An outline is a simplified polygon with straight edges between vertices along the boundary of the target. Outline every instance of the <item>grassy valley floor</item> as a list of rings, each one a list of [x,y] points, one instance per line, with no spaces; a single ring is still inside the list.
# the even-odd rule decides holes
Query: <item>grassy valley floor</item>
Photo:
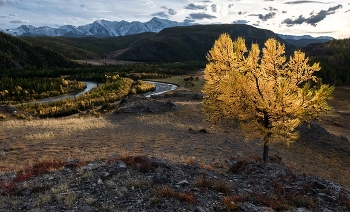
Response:
[[[0,165],[1,171],[19,170],[24,167],[41,161],[77,159],[88,161],[101,158],[106,158],[113,154],[122,155],[141,155],[165,158],[174,162],[187,162],[192,161],[218,168],[224,168],[224,161],[231,157],[242,158],[252,155],[262,156],[262,148],[257,140],[246,142],[238,126],[234,124],[219,127],[212,125],[206,121],[201,109],[201,100],[187,97],[181,93],[190,93],[186,88],[178,88],[173,95],[165,94],[157,99],[164,101],[172,101],[178,105],[179,110],[162,113],[116,113],[112,111],[101,117],[86,116],[82,117],[76,116],[64,118],[27,121],[6,119],[0,122],[0,150],[1,156]],[[335,110],[332,114],[325,115],[322,122],[312,124],[309,128],[305,126],[301,127],[301,138],[290,146],[280,145],[271,146],[269,155],[278,154],[286,166],[299,173],[313,174],[332,181],[338,182],[350,189],[350,170],[348,164],[350,160],[350,127],[349,96],[348,87],[336,88],[334,98],[331,103]]]

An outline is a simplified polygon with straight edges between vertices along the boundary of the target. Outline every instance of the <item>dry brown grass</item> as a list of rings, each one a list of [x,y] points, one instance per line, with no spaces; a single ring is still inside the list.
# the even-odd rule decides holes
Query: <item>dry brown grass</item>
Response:
[[[180,162],[204,164],[224,164],[224,161],[232,156],[239,157],[262,154],[262,147],[257,145],[258,141],[244,142],[243,135],[236,125],[226,126],[226,128],[220,128],[205,121],[201,108],[201,103],[194,101],[173,100],[179,105],[180,110],[161,114],[112,114],[97,118],[77,118],[49,119],[28,121],[24,120],[10,120],[0,121],[0,148],[1,154],[0,167],[1,171],[21,169],[26,165],[44,161],[75,159],[86,161],[103,158],[108,158],[110,154],[127,155],[141,155],[165,158],[174,162]],[[313,174],[338,182],[350,188],[350,172],[348,165],[350,158],[350,143],[342,142],[335,135],[318,135],[314,133],[303,134],[301,139],[287,147],[283,145],[271,146],[270,155],[276,153],[281,156],[285,164],[297,171]],[[322,125],[328,132],[346,137],[350,136],[349,115],[339,116],[338,112],[350,114],[348,108],[350,97],[347,89],[336,89],[335,98],[331,103],[336,109],[335,113],[323,117]],[[200,129],[206,129],[209,133],[200,133]],[[339,122],[344,128],[332,123]],[[347,98],[339,98],[345,94]]]

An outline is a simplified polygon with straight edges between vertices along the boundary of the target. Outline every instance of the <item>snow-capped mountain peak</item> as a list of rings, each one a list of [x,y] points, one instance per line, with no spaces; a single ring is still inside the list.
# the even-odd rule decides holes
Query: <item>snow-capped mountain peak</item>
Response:
[[[1,30],[14,36],[64,36],[73,37],[96,36],[101,37],[120,36],[132,34],[136,34],[146,32],[158,32],[165,28],[177,26],[186,26],[191,25],[187,22],[179,22],[162,19],[154,17],[150,21],[143,23],[138,21],[128,22],[123,20],[119,21],[97,20],[92,23],[76,27],[71,25],[65,25],[58,28],[53,28],[45,26],[37,28],[31,25],[21,25],[20,27],[13,29],[9,29]]]

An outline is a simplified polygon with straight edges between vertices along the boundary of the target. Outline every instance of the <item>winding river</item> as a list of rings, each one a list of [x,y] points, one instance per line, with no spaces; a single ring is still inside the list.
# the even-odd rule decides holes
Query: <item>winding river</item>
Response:
[[[84,81],[84,83],[88,86],[82,91],[78,91],[78,92],[61,95],[47,98],[33,100],[29,102],[32,103],[43,103],[54,102],[60,100],[64,100],[64,99],[77,97],[85,93],[90,91],[93,88],[102,83],[93,82],[89,81]]]
[[[175,90],[177,87],[176,85],[167,83],[158,82],[150,81],[145,81],[153,84],[155,84],[156,88],[156,90],[151,92],[145,93],[144,96],[147,97],[151,97],[153,95],[159,95],[169,91]]]
[[[60,100],[64,100],[64,99],[77,97],[83,94],[88,92],[93,88],[102,83],[100,83],[89,81],[84,81],[84,83],[88,86],[82,91],[78,91],[80,92],[66,94],[48,98],[39,99],[31,101],[30,103],[43,103],[52,102]],[[172,84],[158,82],[148,81],[147,82],[154,84],[155,84],[156,88],[156,90],[152,92],[149,92],[143,95],[146,97],[149,97],[153,95],[158,95],[169,91],[174,90],[178,87],[177,86]]]

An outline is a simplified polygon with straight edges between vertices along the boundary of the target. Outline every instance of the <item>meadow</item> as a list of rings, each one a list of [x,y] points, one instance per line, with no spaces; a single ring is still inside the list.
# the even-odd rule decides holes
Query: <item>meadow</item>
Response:
[[[192,160],[208,166],[219,167],[230,157],[243,157],[254,155],[260,156],[262,151],[259,141],[245,141],[244,137],[237,124],[229,123],[218,125],[213,125],[206,121],[206,116],[202,113],[201,100],[190,98],[186,98],[186,94],[194,92],[181,86],[176,90],[159,97],[161,101],[171,101],[177,104],[180,110],[163,113],[118,113],[115,108],[108,111],[102,115],[84,115],[78,114],[61,118],[32,120],[32,121],[9,118],[0,121],[1,130],[0,135],[2,159],[0,163],[1,171],[7,171],[20,170],[24,167],[43,161],[66,161],[72,159],[78,159],[82,161],[89,161],[103,158],[107,158],[111,155],[142,155],[153,157],[165,158],[175,162],[182,162]],[[350,159],[350,128],[349,87],[337,87],[334,93],[334,98],[329,102],[334,109],[332,113],[322,116],[320,120],[308,126],[300,126],[301,138],[289,146],[283,145],[275,145],[271,147],[271,155],[280,155],[286,166],[291,168],[298,172],[316,175],[326,179],[338,182],[349,188],[350,184],[350,171],[347,164]],[[176,79],[180,82],[180,78],[170,78],[169,81]]]

